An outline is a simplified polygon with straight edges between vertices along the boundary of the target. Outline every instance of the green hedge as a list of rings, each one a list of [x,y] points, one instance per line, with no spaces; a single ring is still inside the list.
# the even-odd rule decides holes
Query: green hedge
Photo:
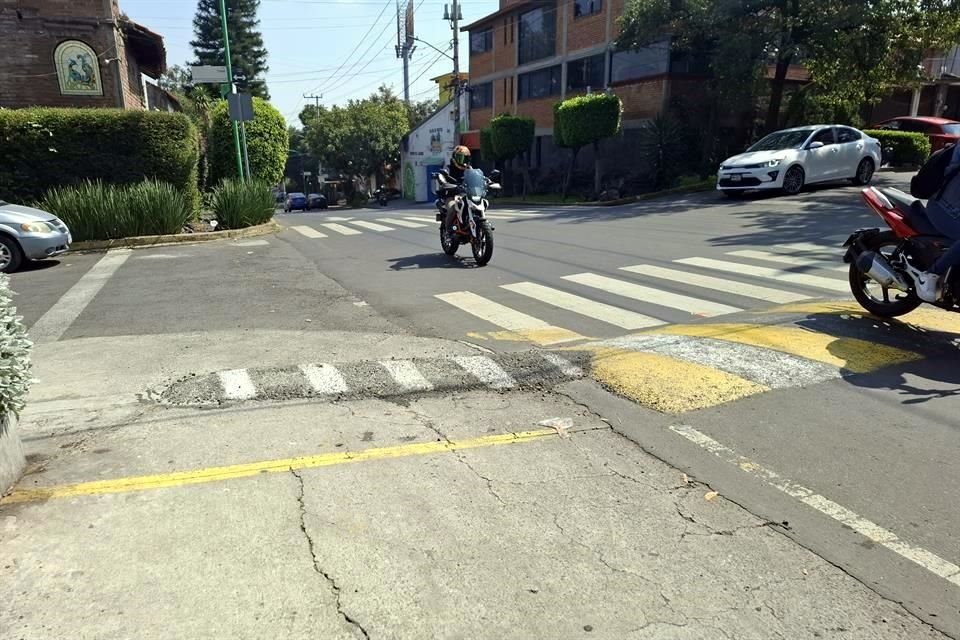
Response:
[[[882,149],[892,148],[892,154],[884,159],[892,165],[919,166],[926,161],[931,152],[931,145],[928,137],[921,133],[886,130],[868,130],[863,132],[880,141]]]
[[[99,180],[110,184],[129,184],[151,179],[169,183],[184,193],[192,206],[199,207],[199,195],[197,186],[198,134],[190,120],[182,114],[106,109],[72,109],[33,108],[0,111],[0,199],[24,203],[39,200],[52,187]]]
[[[283,179],[289,146],[287,124],[282,114],[266,101],[255,97],[253,101],[255,119],[245,123],[248,157],[253,178],[278,185]],[[221,100],[213,109],[209,142],[209,174],[210,184],[215,185],[226,179],[237,178],[237,166],[232,125],[229,119],[227,103]]]
[[[236,229],[259,225],[268,222],[273,216],[276,205],[270,183],[260,180],[244,182],[237,180],[224,180],[213,192],[211,198],[211,208],[222,227],[228,229]]]
[[[26,395],[33,380],[30,356],[31,342],[27,339],[21,317],[17,314],[13,299],[13,293],[10,289],[8,275],[0,273],[0,352],[3,356],[0,360],[0,421],[5,414],[13,413],[17,414],[23,409]]]

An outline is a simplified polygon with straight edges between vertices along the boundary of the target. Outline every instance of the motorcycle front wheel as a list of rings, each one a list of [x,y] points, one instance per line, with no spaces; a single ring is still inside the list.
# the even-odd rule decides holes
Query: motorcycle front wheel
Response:
[[[476,262],[477,266],[485,266],[490,260],[493,254],[494,244],[492,234],[483,224],[478,224],[477,232],[478,236],[471,239],[471,246],[473,255]]]
[[[877,317],[892,318],[908,314],[920,306],[922,302],[913,291],[905,292],[884,287],[865,274],[861,272],[854,261],[850,264],[849,273],[849,283],[853,294],[858,303],[866,310]],[[891,230],[877,235],[870,240],[868,249],[881,254],[889,261],[901,241]]]
[[[440,228],[441,246],[444,253],[449,256],[455,255],[459,247],[459,243],[453,236],[453,234],[449,233],[445,222],[442,223]]]

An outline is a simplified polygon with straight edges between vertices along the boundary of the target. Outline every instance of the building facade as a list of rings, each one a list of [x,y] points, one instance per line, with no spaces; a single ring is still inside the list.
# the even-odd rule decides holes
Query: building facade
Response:
[[[401,146],[401,169],[402,183],[401,188],[404,198],[418,202],[427,202],[435,199],[431,175],[447,165],[457,140],[457,129],[455,123],[454,103],[451,99],[402,139]],[[465,113],[467,98],[461,95],[461,113]]]
[[[166,70],[166,54],[162,37],[123,16],[116,0],[0,0],[0,107],[14,108],[36,106],[173,110],[178,106],[153,84]]]

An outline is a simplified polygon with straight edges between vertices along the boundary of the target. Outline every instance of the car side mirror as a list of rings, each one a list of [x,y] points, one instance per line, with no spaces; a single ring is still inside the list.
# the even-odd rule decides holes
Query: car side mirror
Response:
[[[824,143],[823,143],[819,141],[814,141],[809,144],[807,148],[809,149],[807,150],[815,150],[824,147]]]
[[[498,170],[493,170],[490,174],[490,178],[492,182],[500,182],[501,177],[502,173]]]

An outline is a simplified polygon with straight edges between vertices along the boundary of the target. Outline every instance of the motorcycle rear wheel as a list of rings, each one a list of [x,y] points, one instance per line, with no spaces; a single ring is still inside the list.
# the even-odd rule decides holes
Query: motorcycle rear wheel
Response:
[[[894,318],[910,313],[923,303],[913,291],[903,292],[882,287],[878,283],[858,269],[856,262],[851,262],[849,270],[849,284],[854,297],[863,308],[873,315],[886,318]],[[881,254],[889,260],[894,250],[900,243],[900,239],[890,230],[879,234],[872,238],[868,248]],[[879,298],[869,288],[872,285],[874,291],[879,290]]]

